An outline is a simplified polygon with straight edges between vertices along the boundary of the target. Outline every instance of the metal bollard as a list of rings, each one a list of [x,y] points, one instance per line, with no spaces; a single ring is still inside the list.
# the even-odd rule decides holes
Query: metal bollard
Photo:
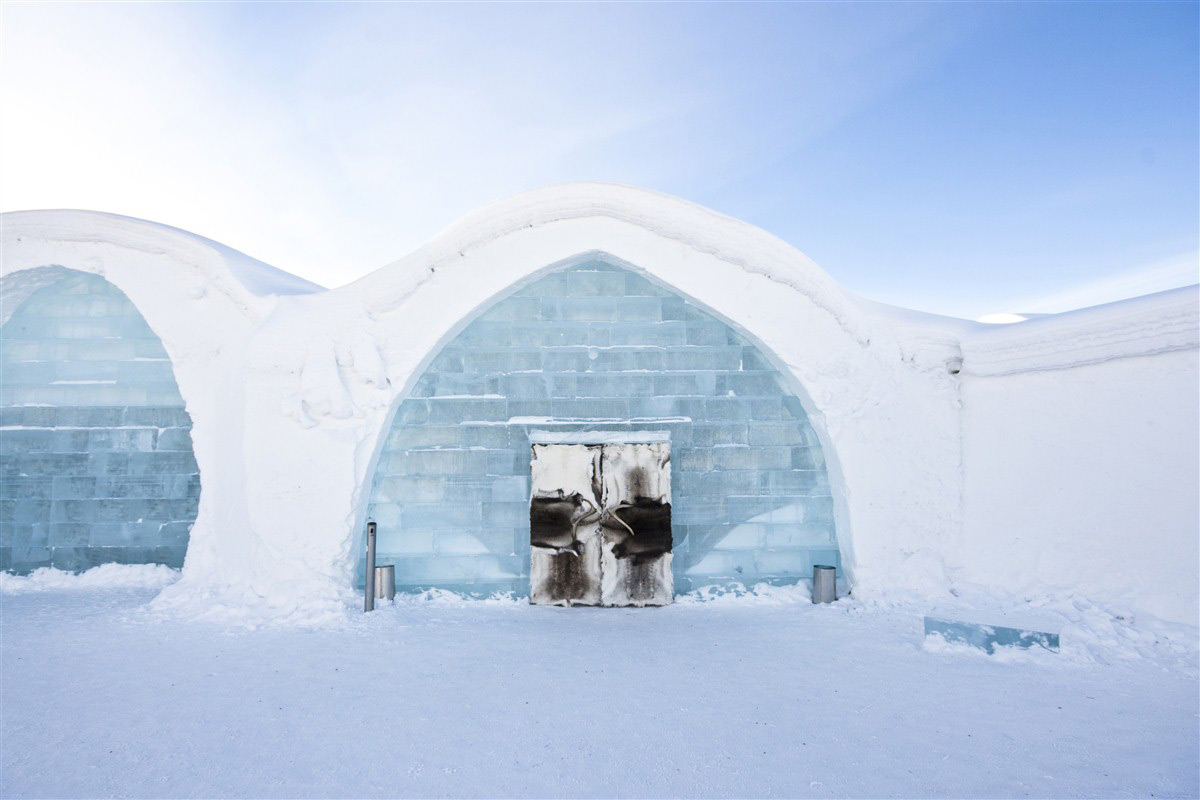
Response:
[[[395,594],[395,569],[394,565],[384,565],[375,567],[375,598],[384,599],[390,601],[394,600]]]
[[[837,600],[836,587],[836,568],[828,565],[813,565],[813,580],[812,603],[830,603]]]
[[[376,523],[372,521],[367,523],[367,549],[365,575],[365,592],[364,613],[374,610],[375,588],[376,529]]]

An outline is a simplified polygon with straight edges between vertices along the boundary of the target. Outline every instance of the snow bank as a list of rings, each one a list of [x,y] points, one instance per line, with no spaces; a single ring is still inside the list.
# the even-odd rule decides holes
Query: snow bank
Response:
[[[391,601],[376,599],[377,606],[393,606],[401,609],[431,606],[466,608],[495,606],[515,608],[529,605],[528,597],[518,597],[511,593],[497,593],[485,598],[471,598],[455,592],[444,590],[432,589],[416,594],[399,594]]]
[[[80,573],[72,573],[52,568],[40,568],[26,576],[18,576],[8,573],[0,573],[0,594],[8,595],[47,591],[76,591],[104,589],[162,589],[178,580],[181,573],[163,565],[139,565],[105,564]]]
[[[1149,617],[1129,618],[1118,617],[1083,600],[1074,608],[1065,607],[1060,614],[1050,616],[1059,620],[1060,633],[1061,645],[1057,653],[1041,647],[997,646],[994,653],[964,643],[947,641],[937,631],[926,635],[922,648],[934,653],[972,658],[994,658],[1005,663],[1062,665],[1079,664],[1108,664],[1146,660],[1173,664],[1173,668],[1188,674],[1200,676],[1196,666],[1198,647],[1195,628]],[[978,612],[969,612],[963,615],[969,618]]]
[[[1014,648],[998,647],[1011,662],[1040,661],[1047,655],[1056,663],[1087,664],[1108,664],[1149,659],[1172,664],[1177,669],[1200,674],[1200,632],[1195,625],[1165,619],[1123,603],[1090,599],[1086,591],[1043,587],[1024,593],[1006,591],[1003,587],[960,581],[952,591],[938,597],[922,598],[918,602],[896,600],[889,603],[870,603],[863,606],[865,611],[889,613],[900,611],[977,624],[1001,626],[1057,633],[1060,638],[1060,652],[1052,653],[1034,648],[1013,653]],[[924,646],[930,650],[952,654],[966,651],[958,644],[925,641]],[[966,646],[970,656],[988,655],[977,648]]]
[[[811,589],[807,583],[803,582],[788,586],[777,586],[761,583],[748,588],[739,584],[727,586],[713,586],[705,587],[677,596],[676,603],[687,605],[707,605],[770,606],[792,605],[802,603],[811,604]]]

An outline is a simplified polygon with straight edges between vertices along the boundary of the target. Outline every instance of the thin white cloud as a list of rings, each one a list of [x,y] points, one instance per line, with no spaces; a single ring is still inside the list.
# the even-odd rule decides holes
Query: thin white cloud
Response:
[[[1200,281],[1200,251],[1190,251],[1146,264],[1119,274],[1102,278],[1065,290],[1020,301],[1015,308],[1007,310],[1018,313],[1056,313],[1093,306],[1196,284]]]

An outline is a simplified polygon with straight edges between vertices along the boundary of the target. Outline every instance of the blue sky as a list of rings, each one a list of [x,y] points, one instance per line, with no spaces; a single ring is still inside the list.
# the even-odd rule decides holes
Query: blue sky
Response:
[[[205,235],[328,286],[339,286],[401,256],[479,205],[526,189],[567,180],[614,180],[670,193],[759,225],[803,250],[846,287],[872,299],[968,318],[1001,311],[1058,311],[1196,282],[1200,225],[1200,3],[339,4],[300,3],[8,4],[3,7],[0,85],[0,208],[96,208],[161,221]]]

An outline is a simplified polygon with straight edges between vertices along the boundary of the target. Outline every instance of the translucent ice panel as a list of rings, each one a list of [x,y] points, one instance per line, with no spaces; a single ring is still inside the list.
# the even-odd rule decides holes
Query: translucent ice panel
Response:
[[[1037,646],[1058,653],[1060,642],[1060,634],[1035,630],[937,618],[926,616],[924,620],[924,629],[926,637],[940,637],[945,643],[971,646],[982,650],[993,655],[998,647],[1026,649]]]
[[[169,360],[161,342],[125,295],[101,277],[75,273],[32,294],[0,330],[0,568],[26,572],[43,565],[78,571],[105,562],[182,564],[198,503],[200,483],[190,435],[191,422],[180,397]]]
[[[800,403],[764,354],[732,327],[643,275],[598,260],[543,276],[489,307],[441,350],[398,407],[373,479],[367,514],[378,522],[378,563],[395,563],[398,589],[448,588],[484,594],[499,590],[529,594],[530,431],[666,431],[670,434],[673,568],[677,592],[712,583],[786,583],[810,577],[813,562],[840,566],[829,483],[822,450]]]

